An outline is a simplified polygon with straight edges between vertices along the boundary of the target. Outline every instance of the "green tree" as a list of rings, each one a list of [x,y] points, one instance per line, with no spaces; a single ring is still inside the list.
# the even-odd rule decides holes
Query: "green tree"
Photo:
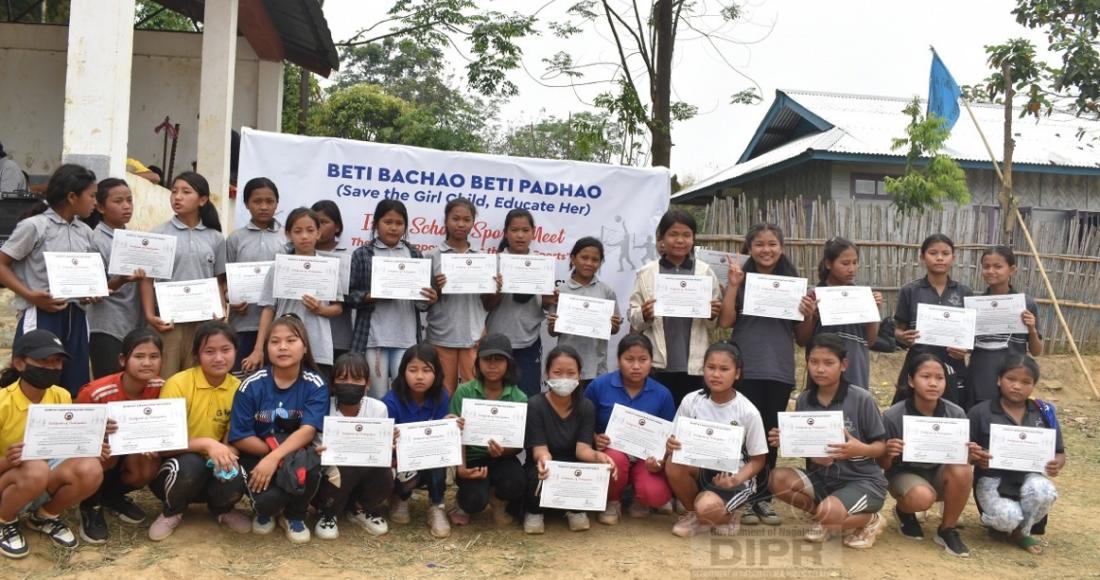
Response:
[[[529,123],[511,127],[504,132],[492,148],[494,153],[527,157],[610,163],[620,155],[623,145],[617,126],[605,113],[581,112],[564,119],[552,116]]]
[[[150,0],[137,0],[135,11],[135,25],[144,30],[180,31],[187,32],[201,31],[201,23]]]
[[[288,62],[284,64],[283,81],[283,104],[281,124],[283,133],[296,134],[303,133],[299,128],[299,115],[301,110],[300,89],[301,67]],[[310,89],[307,95],[307,110],[305,134],[309,134],[311,123],[310,118],[316,115],[316,109],[322,102],[322,92],[316,77],[310,73],[308,77]]]
[[[943,119],[934,114],[923,115],[923,105],[919,98],[915,98],[902,110],[912,119],[906,130],[906,137],[893,139],[892,150],[906,149],[906,171],[902,177],[885,179],[886,188],[899,215],[918,214],[927,209],[942,209],[944,200],[960,204],[968,204],[970,200],[965,173],[953,158],[940,152],[950,133],[943,123]]]
[[[411,111],[412,107],[404,100],[384,93],[377,85],[361,84],[335,91],[316,109],[316,115],[312,121],[311,133],[342,138],[385,143],[400,143],[396,122],[401,116]]]

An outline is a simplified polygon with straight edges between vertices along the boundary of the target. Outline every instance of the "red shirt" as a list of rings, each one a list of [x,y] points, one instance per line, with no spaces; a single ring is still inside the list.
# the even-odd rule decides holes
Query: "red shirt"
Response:
[[[122,382],[123,372],[102,377],[85,385],[80,391],[74,403],[87,404],[104,404],[108,402],[131,400],[123,389]],[[136,400],[156,399],[160,397],[160,386],[147,386]]]

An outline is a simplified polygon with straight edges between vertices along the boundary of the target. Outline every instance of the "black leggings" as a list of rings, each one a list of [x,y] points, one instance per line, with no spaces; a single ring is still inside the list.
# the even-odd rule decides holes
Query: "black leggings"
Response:
[[[794,385],[771,380],[748,380],[742,379],[737,386],[737,390],[756,406],[761,416],[765,434],[774,428],[778,427],[778,413],[786,411]],[[757,501],[771,497],[768,487],[770,472],[775,468],[779,449],[769,446],[766,465],[756,477],[757,493],[752,500]]]
[[[276,483],[276,475],[272,476],[267,489],[259,493],[251,492],[254,509],[258,515],[272,517],[281,513],[288,519],[302,520],[306,519],[309,506],[320,486],[321,474],[321,469],[319,465],[306,472],[305,491],[299,495],[294,495],[280,487]],[[248,472],[255,468],[262,458],[242,453],[239,458],[240,465]]]
[[[390,468],[341,466],[336,468],[339,472],[339,486],[334,485],[323,473],[320,488],[313,503],[323,515],[331,517],[337,516],[349,508],[358,507],[369,513],[378,513],[378,509],[393,493],[394,479]]]
[[[184,513],[190,503],[205,502],[212,514],[219,515],[230,511],[246,492],[243,478],[239,476],[227,482],[214,477],[212,469],[206,466],[206,458],[196,453],[189,452],[166,459],[149,487],[153,494],[164,503],[164,516],[171,516]]]
[[[496,497],[507,502],[517,502],[522,500],[526,486],[526,481],[523,468],[515,456],[509,456],[498,458],[487,457],[467,462],[467,468],[488,467],[488,476],[483,479],[462,479],[456,477],[457,491],[456,497],[459,507],[468,514],[478,513],[485,509],[490,499],[490,487]]]

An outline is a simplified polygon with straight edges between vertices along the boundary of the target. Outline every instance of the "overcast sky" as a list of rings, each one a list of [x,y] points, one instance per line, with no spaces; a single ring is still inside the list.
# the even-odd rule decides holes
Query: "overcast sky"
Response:
[[[894,96],[926,95],[930,61],[929,44],[935,46],[959,84],[973,84],[988,76],[983,46],[1022,36],[1032,38],[1037,46],[1044,46],[1042,36],[1017,25],[1010,12],[1016,3],[1010,0],[923,0],[916,2],[869,0],[755,0],[743,8],[747,16],[736,25],[725,28],[723,35],[741,43],[717,42],[725,58],[741,73],[754,80],[763,89],[764,103],[752,106],[728,105],[731,94],[754,85],[722,62],[715,49],[702,40],[686,40],[683,31],[676,47],[673,98],[699,107],[698,117],[673,127],[672,171],[697,182],[735,163],[779,88]],[[523,42],[525,69],[513,73],[510,78],[520,87],[520,96],[507,103],[500,113],[505,123],[519,123],[539,118],[543,112],[560,116],[588,108],[584,102],[608,87],[546,88],[533,79],[545,69],[541,60],[563,49],[574,54],[579,62],[598,62],[618,59],[605,28],[584,33],[567,43],[548,34]],[[389,0],[325,0],[324,9],[334,39],[338,42],[385,18]],[[540,9],[547,0],[513,0],[481,3],[501,11]],[[560,0],[538,13],[544,30],[547,20],[556,20],[574,0]],[[465,61],[456,53],[449,56],[460,80]]]

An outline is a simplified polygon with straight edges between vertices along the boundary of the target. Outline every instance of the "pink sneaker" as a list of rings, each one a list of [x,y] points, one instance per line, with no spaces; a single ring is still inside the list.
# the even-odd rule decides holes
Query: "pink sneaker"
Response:
[[[230,511],[219,515],[217,519],[220,524],[224,525],[234,532],[240,534],[246,534],[251,532],[252,528],[252,522],[250,518],[242,513],[235,510]]]
[[[161,541],[169,537],[182,520],[182,514],[178,514],[173,516],[165,516],[163,513],[158,516],[149,529],[148,535],[150,540],[155,541]]]
[[[470,520],[470,515],[461,508],[456,506],[448,513],[451,524],[458,526],[464,526],[469,524]]]

